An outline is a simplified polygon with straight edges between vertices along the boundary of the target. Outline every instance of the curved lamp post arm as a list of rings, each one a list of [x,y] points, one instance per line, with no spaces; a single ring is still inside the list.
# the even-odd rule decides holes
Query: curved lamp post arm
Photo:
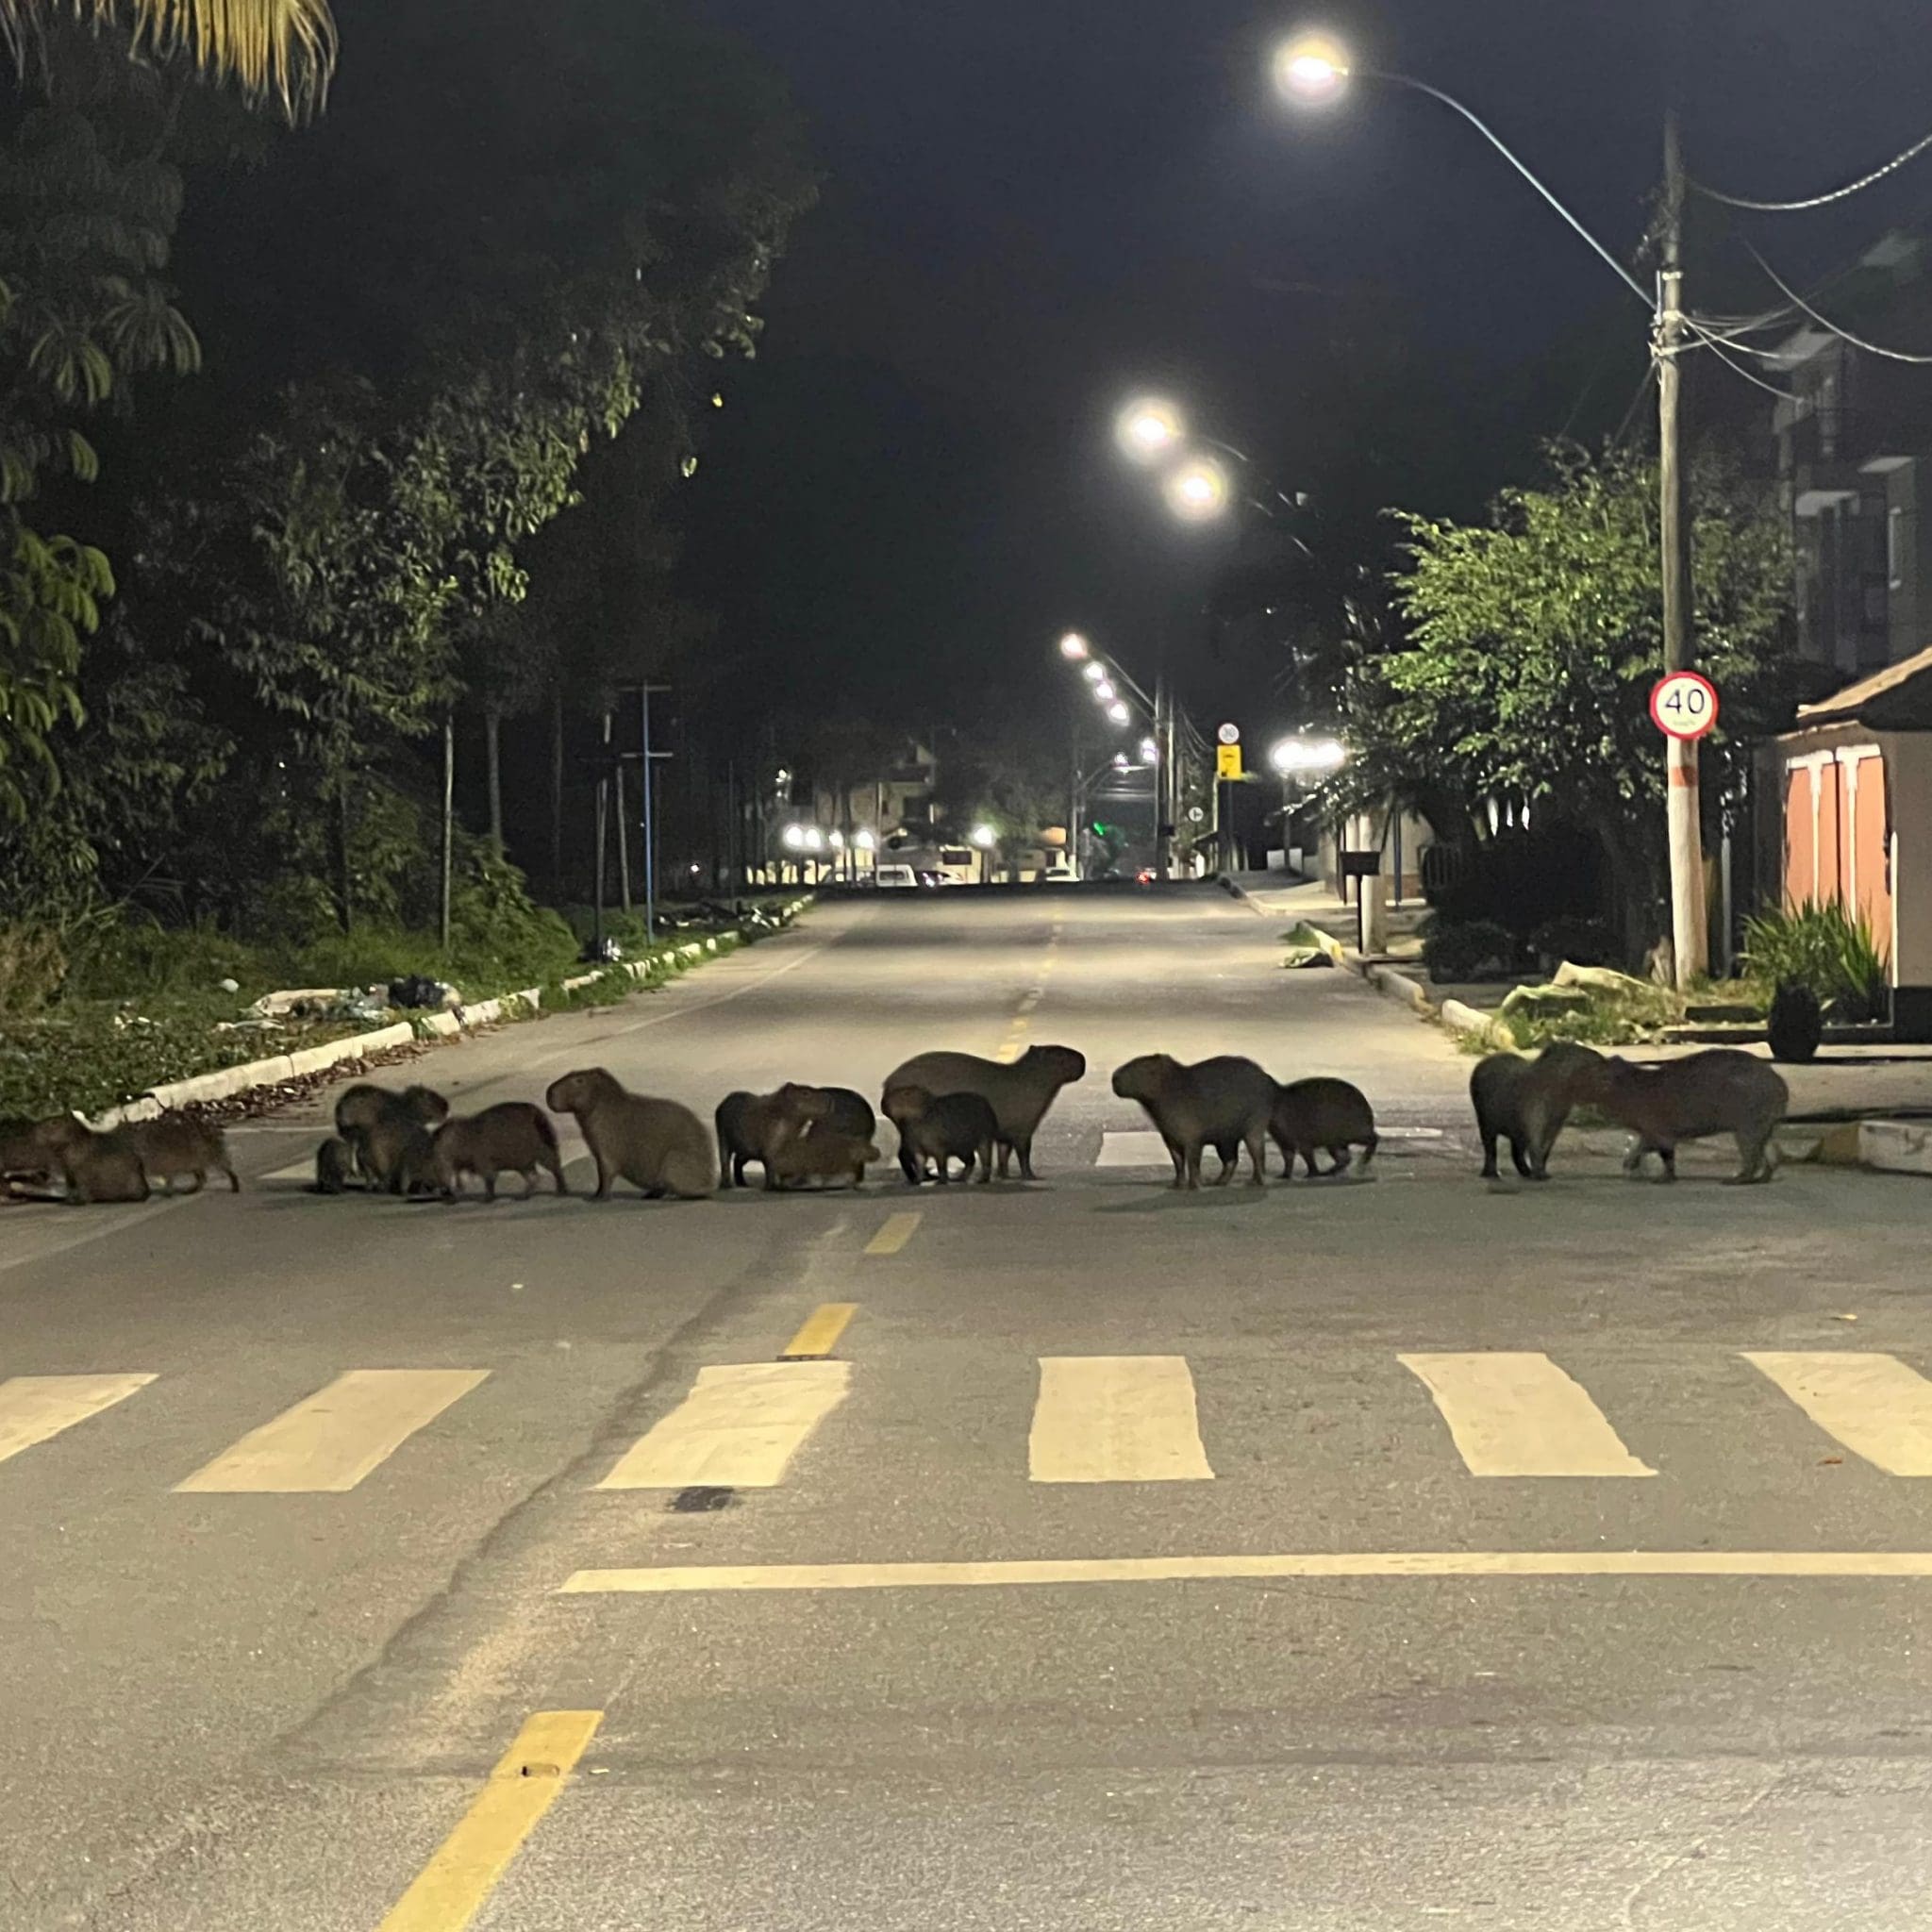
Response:
[[[1617,275],[1647,308],[1655,308],[1655,298],[1585,226],[1582,223],[1481,118],[1456,97],[1440,89],[1407,75],[1379,69],[1349,68],[1348,75],[1404,87],[1431,97],[1459,114],[1488,141]]]

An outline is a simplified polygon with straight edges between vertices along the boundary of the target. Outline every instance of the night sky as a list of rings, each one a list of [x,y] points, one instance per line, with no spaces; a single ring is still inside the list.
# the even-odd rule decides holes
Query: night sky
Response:
[[[1436,103],[1368,83],[1319,116],[1287,111],[1265,83],[1268,48],[1307,17],[1229,0],[700,0],[705,13],[753,41],[791,77],[828,175],[822,207],[800,225],[770,294],[768,343],[757,366],[732,375],[730,406],[689,500],[690,574],[736,630],[813,676],[910,678],[966,663],[1026,689],[1059,629],[1077,624],[1143,668],[1164,645],[1183,671],[1199,657],[1199,611],[1238,535],[1176,529],[1108,440],[1118,401],[1150,383],[1183,397],[1200,425],[1256,449],[1290,487],[1382,491],[1415,508],[1467,513],[1521,468],[1537,437],[1566,426],[1599,435],[1624,415],[1641,368],[1642,310],[1475,133]],[[1658,14],[1634,0],[1370,0],[1321,17],[1366,62],[1411,73],[1468,100],[1622,258],[1633,256],[1657,175],[1663,61]],[[1932,25],[1925,0],[1688,0],[1681,94],[1690,171],[1746,195],[1806,195],[1873,165],[1932,126]],[[1826,215],[1755,218],[1766,252],[1807,275],[1837,266],[1887,225],[1932,208],[1932,158]],[[1344,475],[1373,442],[1372,474]],[[1734,282],[1718,306],[1757,297]]]

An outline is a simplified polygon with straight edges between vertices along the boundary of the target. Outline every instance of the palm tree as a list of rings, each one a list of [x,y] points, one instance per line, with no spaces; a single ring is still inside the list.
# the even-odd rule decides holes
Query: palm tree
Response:
[[[208,76],[234,80],[250,95],[275,98],[290,121],[298,121],[321,107],[335,63],[338,35],[327,0],[0,0],[0,40],[21,68],[30,64],[42,30],[57,16],[64,13],[99,26],[119,26],[131,34],[135,51],[146,49],[164,57],[184,53]]]

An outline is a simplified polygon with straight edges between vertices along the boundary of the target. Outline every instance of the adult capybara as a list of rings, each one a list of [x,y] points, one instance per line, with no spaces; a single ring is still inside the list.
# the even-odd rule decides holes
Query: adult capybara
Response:
[[[165,1114],[156,1119],[131,1124],[123,1129],[141,1161],[148,1183],[164,1182],[168,1192],[174,1192],[176,1176],[192,1176],[194,1186],[188,1191],[200,1192],[210,1171],[225,1174],[232,1192],[241,1191],[241,1182],[230,1158],[224,1133],[218,1128],[184,1114]]]
[[[1735,1137],[1740,1161],[1735,1183],[1769,1181],[1774,1166],[1771,1140],[1789,1105],[1788,1084],[1768,1063],[1738,1049],[1719,1048],[1660,1062],[1640,1063],[1602,1057],[1579,1088],[1579,1095],[1637,1137],[1624,1161],[1626,1174],[1639,1174],[1645,1155],[1658,1154],[1666,1181],[1675,1179],[1674,1149],[1685,1141],[1727,1133]]]
[[[1325,1174],[1340,1174],[1350,1166],[1354,1145],[1362,1145],[1362,1169],[1369,1167],[1378,1142],[1372,1108],[1365,1095],[1352,1084],[1334,1077],[1315,1076],[1277,1086],[1268,1129],[1284,1158],[1286,1178],[1291,1178],[1298,1154],[1311,1177],[1316,1174],[1315,1150],[1325,1150],[1333,1162]]]
[[[1029,1151],[1039,1124],[1061,1088],[1084,1078],[1087,1061],[1078,1051],[1062,1045],[1035,1045],[1010,1065],[958,1052],[936,1052],[916,1056],[894,1070],[883,1083],[886,1091],[904,1086],[920,1086],[938,1097],[958,1092],[977,1093],[992,1107],[999,1126],[998,1172],[1006,1177],[1011,1156],[1017,1155],[1022,1178],[1035,1177]]]
[[[356,1165],[373,1190],[406,1196],[438,1190],[433,1139],[429,1128],[417,1119],[392,1114],[345,1136],[354,1152]]]
[[[860,1094],[849,1089],[822,1087],[788,1082],[777,1091],[803,1112],[811,1131],[828,1130],[864,1141],[873,1140],[876,1129],[876,1116],[873,1108]]]
[[[1252,1185],[1264,1185],[1266,1141],[1276,1092],[1276,1082],[1254,1061],[1230,1055],[1186,1065],[1164,1054],[1140,1056],[1116,1069],[1111,1089],[1118,1096],[1136,1099],[1161,1134],[1174,1166],[1174,1188],[1199,1188],[1203,1147],[1213,1144],[1223,1163],[1215,1184],[1224,1186],[1231,1179],[1242,1145],[1249,1151]]]
[[[85,1204],[140,1202],[149,1198],[149,1185],[135,1144],[124,1128],[97,1134],[73,1115],[59,1115],[38,1123],[32,1132],[61,1176],[69,1202]]]
[[[756,1094],[741,1091],[729,1093],[714,1111],[721,1188],[743,1185],[745,1165],[753,1159],[764,1165],[767,1189],[775,1186],[767,1153],[782,1130],[801,1128],[829,1119],[831,1111],[830,1091],[788,1084],[769,1094]]]
[[[816,1180],[821,1190],[834,1183],[858,1188],[863,1184],[865,1165],[881,1158],[877,1144],[818,1125],[807,1130],[783,1125],[769,1144],[767,1170],[776,1187],[793,1187],[808,1179]]]
[[[341,1137],[331,1137],[323,1141],[317,1148],[315,1169],[315,1191],[326,1195],[344,1193],[357,1171],[355,1152],[349,1141]]]
[[[991,1182],[999,1126],[991,1104],[979,1094],[960,1092],[937,1097],[922,1087],[893,1087],[883,1095],[883,1110],[900,1134],[898,1159],[908,1183],[918,1186],[930,1170],[940,1184],[950,1182],[949,1162],[955,1158],[964,1162],[961,1180],[972,1181],[976,1161],[981,1184]]]
[[[1484,1152],[1483,1177],[1498,1177],[1497,1146],[1500,1139],[1508,1140],[1513,1164],[1524,1179],[1546,1180],[1548,1156],[1581,1095],[1581,1085],[1602,1062],[1602,1056],[1581,1043],[1556,1041],[1532,1058],[1512,1053],[1494,1054],[1481,1060],[1471,1074],[1470,1091]]]
[[[443,1096],[426,1086],[413,1085],[400,1091],[359,1081],[342,1091],[334,1108],[337,1131],[356,1151],[358,1167],[374,1185],[397,1192],[396,1172],[412,1128],[427,1133],[449,1116],[449,1104]],[[381,1134],[382,1172],[377,1171],[370,1157],[372,1140]]]
[[[473,1115],[450,1118],[438,1127],[431,1141],[436,1180],[446,1202],[455,1200],[465,1175],[475,1174],[483,1180],[486,1200],[495,1200],[497,1174],[512,1170],[524,1177],[525,1200],[533,1193],[537,1170],[548,1171],[559,1194],[568,1194],[555,1127],[545,1113],[528,1102],[504,1102]]]
[[[552,1084],[545,1097],[551,1110],[574,1115],[597,1166],[596,1200],[608,1198],[613,1179],[625,1178],[654,1199],[669,1194],[691,1200],[709,1194],[716,1183],[711,1141],[696,1116],[676,1102],[628,1093],[606,1069],[586,1069],[568,1074]]]

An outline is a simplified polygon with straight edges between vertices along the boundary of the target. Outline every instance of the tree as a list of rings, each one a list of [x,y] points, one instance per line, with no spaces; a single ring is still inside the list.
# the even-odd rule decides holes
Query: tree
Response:
[[[1487,526],[1463,525],[1404,513],[1407,563],[1391,583],[1401,632],[1351,680],[1350,733],[1393,781],[1418,794],[1451,784],[1472,798],[1490,794],[1531,805],[1542,800],[1595,836],[1609,864],[1632,938],[1658,931],[1664,877],[1663,741],[1647,716],[1647,694],[1662,664],[1655,466],[1629,455],[1553,447],[1547,486],[1504,491]],[[1691,468],[1694,625],[1701,665],[1723,691],[1724,725],[1714,751],[1725,763],[1747,758],[1749,741],[1789,722],[1795,692],[1788,527],[1770,489],[1746,479],[1727,458],[1706,454]]]
[[[338,38],[327,0],[0,0],[0,42],[24,72],[43,57],[46,29],[63,16],[127,35],[131,58],[151,51],[163,58],[185,54],[205,75],[237,82],[251,97],[275,97],[291,122],[321,107],[335,62]]]

